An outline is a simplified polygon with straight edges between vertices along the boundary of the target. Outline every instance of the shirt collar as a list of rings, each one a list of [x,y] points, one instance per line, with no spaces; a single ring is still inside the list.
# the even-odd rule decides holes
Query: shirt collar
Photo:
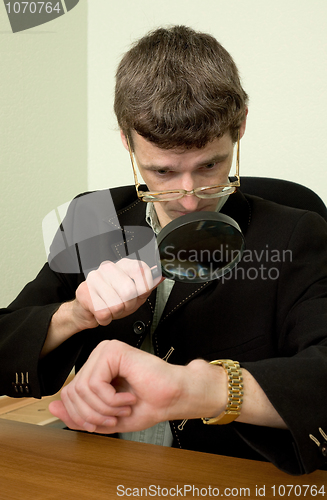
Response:
[[[157,236],[160,231],[161,231],[161,227],[154,205],[154,203],[150,202],[147,203],[146,212],[146,221],[152,229]]]

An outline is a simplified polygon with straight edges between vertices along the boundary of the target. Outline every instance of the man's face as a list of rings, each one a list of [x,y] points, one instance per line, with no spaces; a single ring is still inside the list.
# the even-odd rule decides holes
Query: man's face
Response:
[[[233,154],[233,143],[229,133],[208,143],[204,148],[180,149],[161,149],[133,131],[132,135],[134,147],[134,152],[141,176],[150,191],[161,191],[175,189],[190,191],[196,188],[224,183],[228,182],[228,176],[231,169]],[[201,199],[193,195],[187,195],[178,200],[162,202],[155,202],[155,207],[162,228],[171,221],[185,214],[197,211],[214,211],[220,198],[206,199]],[[126,148],[126,140],[122,134],[123,142]]]

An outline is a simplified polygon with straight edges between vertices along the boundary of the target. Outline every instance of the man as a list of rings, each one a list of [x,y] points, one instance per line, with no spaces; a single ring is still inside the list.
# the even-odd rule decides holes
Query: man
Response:
[[[78,372],[75,378],[62,392],[62,401],[51,403],[50,410],[72,428],[117,435],[121,437],[215,453],[268,460],[289,473],[300,474],[323,466],[325,457],[320,443],[324,441],[327,419],[324,402],[327,394],[327,258],[326,253],[327,225],[319,215],[278,205],[237,192],[238,180],[230,179],[234,147],[246,132],[247,96],[242,88],[234,62],[224,48],[212,37],[184,27],[157,30],[143,38],[124,56],[117,72],[115,107],[123,144],[130,153],[135,172],[136,186],[115,189],[110,192],[118,218],[106,220],[116,227],[151,227],[156,234],[172,220],[196,211],[221,211],[236,220],[245,235],[248,255],[225,279],[199,283],[177,283],[152,277],[150,264],[122,257],[114,263],[106,258],[96,270],[90,265],[87,272],[62,272],[49,262],[2,315],[3,392],[15,396],[20,390],[36,397],[58,391],[74,364]],[[79,208],[86,196],[81,196],[72,203],[65,220],[69,238],[74,242],[66,255],[83,261],[83,246],[72,238],[78,219],[93,228],[102,222],[91,210],[86,214]],[[91,240],[92,255],[105,247],[106,235]],[[137,177],[137,168],[147,187],[140,187]]]

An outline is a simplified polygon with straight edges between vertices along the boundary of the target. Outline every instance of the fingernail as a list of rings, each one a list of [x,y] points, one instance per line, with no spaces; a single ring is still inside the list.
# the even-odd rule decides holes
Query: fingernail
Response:
[[[93,424],[86,422],[83,424],[83,428],[87,431],[90,432],[94,432],[96,430],[96,426]]]

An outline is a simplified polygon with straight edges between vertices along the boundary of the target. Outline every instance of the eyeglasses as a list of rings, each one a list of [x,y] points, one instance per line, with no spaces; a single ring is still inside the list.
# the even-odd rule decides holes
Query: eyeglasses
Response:
[[[139,190],[140,184],[138,181],[136,168],[137,164],[130,142],[128,135],[127,138],[127,142],[134,175],[134,180],[138,198],[145,202],[162,202],[176,200],[180,199],[187,195],[194,195],[202,199],[209,199],[222,197],[234,193],[240,185],[239,167],[240,151],[240,136],[238,130],[236,161],[236,172],[234,176],[230,178],[231,182],[224,184],[220,184],[211,186],[199,187],[189,191],[181,189],[162,191],[158,191],[154,192],[150,191],[143,191]]]

